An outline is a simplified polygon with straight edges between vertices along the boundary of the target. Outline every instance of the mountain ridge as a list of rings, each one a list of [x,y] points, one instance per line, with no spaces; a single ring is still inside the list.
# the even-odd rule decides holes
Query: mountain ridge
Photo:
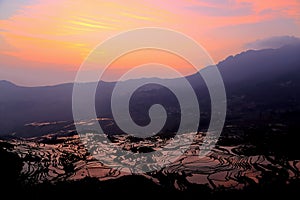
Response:
[[[239,59],[245,55],[261,53],[283,49],[290,48],[300,48],[300,43],[295,43],[297,44],[293,44],[285,45],[279,48],[269,48],[256,50],[252,49],[246,50],[234,55],[230,55],[216,64],[220,70],[224,64],[225,63],[231,62],[233,60]],[[74,82],[69,82],[57,84],[50,85],[36,86],[25,86],[16,84],[8,80],[0,80],[0,86],[4,84],[8,84],[20,87],[31,88],[37,88],[54,87],[66,85],[72,84],[73,86]],[[139,80],[151,80],[153,79],[158,80],[156,79],[163,80],[167,80],[178,79],[176,78],[165,78],[149,77],[151,78],[145,77],[140,78],[132,79],[121,81],[120,82],[134,81]],[[102,81],[100,82],[109,83],[115,83],[119,81]],[[81,82],[79,83],[88,84],[92,84],[97,82]],[[208,68],[211,66],[207,66],[201,69],[200,70],[200,71],[204,69]],[[184,77],[189,77],[194,75],[196,74],[191,74]],[[177,77],[180,78],[182,77]]]
[[[234,108],[247,106],[247,102],[257,105],[263,105],[263,110],[279,105],[284,109],[288,106],[296,106],[300,97],[299,93],[300,85],[299,74],[300,76],[300,45],[290,45],[275,49],[253,50],[246,51],[236,55],[228,57],[217,65],[223,78],[228,98],[228,106],[229,110]],[[10,134],[23,128],[25,124],[34,122],[61,121],[72,121],[72,95],[73,83],[65,83],[52,86],[25,87],[16,85],[7,81],[0,81],[0,123],[1,131],[0,135]],[[165,89],[151,86],[142,86],[144,90],[140,90],[141,95],[136,95],[133,99],[133,113],[142,121],[148,121],[148,118],[142,118],[142,113],[147,115],[145,109],[142,103],[149,105],[154,102],[168,106],[173,113],[177,103]],[[186,77],[193,87],[197,95],[199,102],[200,108],[209,117],[209,96],[207,88],[204,81],[199,74],[194,74]],[[97,113],[102,113],[101,117],[111,117],[110,104],[110,98],[115,82],[100,82],[101,90],[97,89],[96,100],[107,106],[98,106]],[[168,81],[177,86],[176,79],[168,79]],[[142,79],[124,81],[127,83],[141,80]],[[238,103],[234,99],[243,97],[247,99],[240,99]],[[204,70],[210,70],[207,66]],[[227,118],[233,118],[229,114]],[[241,105],[242,101],[246,105]],[[87,83],[87,85],[96,83]]]

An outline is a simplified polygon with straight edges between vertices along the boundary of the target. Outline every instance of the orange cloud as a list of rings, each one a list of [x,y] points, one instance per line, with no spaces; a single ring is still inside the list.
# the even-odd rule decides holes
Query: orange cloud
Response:
[[[192,74],[197,72],[195,68],[186,60],[174,54],[162,50],[148,49],[140,50],[131,52],[122,56],[118,58],[111,64],[107,70],[104,75],[104,80],[108,80],[112,79],[117,80],[125,73],[129,70],[135,67],[142,65],[146,63],[157,63],[169,66],[176,70],[184,76]],[[147,76],[147,72],[145,72],[145,76]],[[161,75],[165,77],[165,74]]]
[[[163,14],[156,14],[147,7],[142,7],[137,4],[127,5],[127,3],[106,1],[91,1],[89,4],[84,1],[41,1],[37,4],[23,7],[22,12],[17,13],[7,20],[0,20],[0,26],[6,31],[1,33],[9,44],[16,47],[17,51],[11,52],[4,52],[24,59],[73,65],[79,66],[89,52],[95,46],[109,36],[130,28],[138,27],[145,22],[158,21]]]
[[[57,64],[57,66],[65,66],[64,70],[76,70],[95,46],[109,37],[129,29],[152,26],[169,28],[182,32],[195,39],[207,49],[216,62],[228,55],[242,50],[244,44],[262,37],[281,34],[286,29],[290,29],[289,33],[299,36],[300,0],[227,0],[221,1],[199,0],[148,0],[114,0],[110,1],[104,0],[77,1],[65,0],[40,0],[27,6],[23,5],[7,19],[0,19],[0,34],[11,48],[1,48],[0,54],[10,55],[24,60]],[[279,24],[276,20],[288,19],[289,27]],[[260,23],[265,23],[271,31],[267,32],[261,29]],[[143,56],[137,54],[135,60],[146,61]],[[132,60],[122,63],[128,67],[136,61]],[[162,54],[166,60],[171,60],[168,55]],[[245,33],[244,29],[251,30],[249,33]],[[289,28],[296,25],[299,29]],[[176,59],[180,64],[185,65]],[[274,29],[274,25],[279,27]],[[237,29],[233,27],[242,27]],[[171,63],[177,66],[175,62]]]

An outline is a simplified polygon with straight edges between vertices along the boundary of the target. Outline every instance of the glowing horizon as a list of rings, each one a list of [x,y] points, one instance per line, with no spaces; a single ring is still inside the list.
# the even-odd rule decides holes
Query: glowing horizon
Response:
[[[0,79],[6,79],[24,85],[40,85],[68,82],[74,79],[74,74],[86,57],[95,46],[110,37],[126,30],[145,27],[159,27],[172,29],[183,33],[193,38],[207,50],[216,63],[230,55],[238,53],[246,49],[245,45],[256,40],[273,36],[290,35],[300,37],[300,0],[289,0],[285,1],[277,0],[189,0],[164,1],[154,0],[149,1],[143,0],[132,0],[128,1],[116,0],[111,1],[97,0],[84,1],[54,0],[31,0],[26,3],[19,3],[15,0],[0,1],[0,11],[3,11],[0,17],[0,65],[2,69]],[[136,61],[124,63],[120,62],[116,68],[129,68],[131,64],[142,61],[142,56],[138,56]],[[183,70],[186,75],[192,72]],[[169,60],[166,54],[164,59]]]

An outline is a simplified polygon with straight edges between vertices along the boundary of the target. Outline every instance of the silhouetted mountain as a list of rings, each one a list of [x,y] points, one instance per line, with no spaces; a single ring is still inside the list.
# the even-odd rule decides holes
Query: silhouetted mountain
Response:
[[[288,77],[296,72],[296,74],[299,70],[300,53],[299,52],[300,45],[293,46],[285,46],[279,49],[267,49],[255,51],[251,50],[244,52],[235,56],[231,56],[226,59],[218,64],[219,69],[222,75],[226,85],[234,83],[247,83],[249,86],[263,82],[268,82],[281,77],[285,77],[285,79],[289,79]]]
[[[0,80],[0,86],[4,88],[11,88],[18,87],[16,85],[8,81],[4,80]]]
[[[255,102],[257,111],[261,110],[272,109],[275,111],[281,109],[299,110],[300,90],[300,52],[299,54],[300,45],[296,45],[292,46],[285,46],[279,49],[268,49],[256,51],[248,51],[227,59],[219,64],[218,66],[223,78],[229,100],[232,100],[233,96],[237,97],[237,96],[245,98],[240,102],[245,106]],[[229,106],[231,105],[229,101]],[[260,105],[264,107],[259,107]]]
[[[242,117],[252,118],[257,121],[266,112],[271,109],[272,112],[281,111],[297,112],[300,110],[299,106],[300,94],[300,45],[290,45],[278,49],[250,50],[237,55],[229,57],[217,65],[220,71],[224,81],[226,89],[228,101],[228,113],[227,118],[231,120]],[[43,134],[58,130],[65,126],[65,124],[50,126],[46,127],[44,132],[39,129],[39,133],[33,133],[30,127],[23,125],[34,122],[48,122],[67,121],[72,124],[72,83],[42,87],[23,87],[15,85],[7,81],[0,81],[0,124],[1,130],[0,135],[5,135],[15,133],[24,137],[39,134]],[[148,114],[148,108],[155,103],[159,103],[164,105],[170,118],[164,130],[164,131],[176,129],[180,118],[178,102],[174,96],[167,88],[154,84],[148,84],[140,88],[134,94],[131,100],[130,105],[132,115],[136,122],[141,125],[146,125],[149,121]],[[196,74],[186,77],[193,87],[198,97],[204,123],[209,122],[210,111],[208,91],[203,80],[197,73]],[[110,99],[115,83],[100,82],[97,89],[96,98],[97,103],[96,107],[99,117],[112,117],[110,106]],[[178,83],[179,79],[167,79],[162,81],[168,82],[174,86],[181,87]],[[131,84],[142,80],[129,80],[122,84]],[[89,88],[93,83],[82,83],[83,87]],[[210,70],[209,66],[202,70]],[[117,129],[111,129],[112,132]]]

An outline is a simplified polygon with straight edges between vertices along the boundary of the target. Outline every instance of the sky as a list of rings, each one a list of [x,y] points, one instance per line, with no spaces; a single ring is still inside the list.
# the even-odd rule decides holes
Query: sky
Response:
[[[74,81],[76,73],[83,61],[96,46],[105,40],[121,32],[133,29],[147,27],[159,27],[171,29],[182,33],[192,38],[204,47],[216,64],[227,57],[257,46],[264,40],[270,40],[267,38],[289,38],[300,37],[300,0],[169,0],[73,0],[0,0],[0,80],[7,80],[19,85],[31,86],[40,85],[50,85]],[[113,73],[121,73],[140,61],[147,55],[153,58],[161,58],[156,61],[165,60],[174,60],[170,64],[182,68],[185,75],[193,72],[184,70],[185,66],[184,62],[162,52],[154,52],[144,51],[127,57],[115,63]],[[107,78],[113,80],[113,75]]]

